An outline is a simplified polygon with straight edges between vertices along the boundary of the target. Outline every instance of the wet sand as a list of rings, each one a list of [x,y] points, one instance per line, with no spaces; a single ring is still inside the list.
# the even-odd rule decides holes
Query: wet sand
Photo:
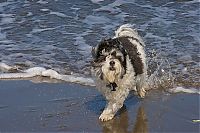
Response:
[[[132,95],[130,95],[126,101],[124,106],[113,120],[106,122],[100,122],[98,118],[106,103],[103,97],[92,87],[69,83],[34,83],[30,81],[22,80],[18,81],[0,81],[0,132],[60,132],[58,131],[66,132],[94,132],[113,133],[111,132],[120,133],[135,133],[158,132],[199,132],[199,123],[192,122],[193,119],[199,119],[199,94],[186,94],[182,93],[176,94],[171,94],[161,91],[150,91],[145,99],[140,99]]]

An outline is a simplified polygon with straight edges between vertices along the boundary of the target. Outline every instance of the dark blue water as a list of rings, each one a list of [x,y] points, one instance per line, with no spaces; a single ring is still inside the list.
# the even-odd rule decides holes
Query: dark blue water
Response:
[[[153,69],[159,66],[163,60],[162,68],[173,74],[177,85],[195,87],[200,87],[199,79],[200,75],[200,66],[199,62],[200,58],[200,4],[199,0],[167,0],[163,1],[145,0],[136,1],[132,0],[86,0],[82,1],[78,0],[0,0],[0,61],[10,65],[15,65],[21,69],[24,69],[36,66],[51,68],[63,74],[76,73],[86,75],[90,75],[89,61],[91,60],[91,56],[90,51],[92,46],[94,46],[103,38],[112,36],[117,27],[126,23],[134,24],[140,34],[145,40],[149,63],[149,66],[153,74]]]

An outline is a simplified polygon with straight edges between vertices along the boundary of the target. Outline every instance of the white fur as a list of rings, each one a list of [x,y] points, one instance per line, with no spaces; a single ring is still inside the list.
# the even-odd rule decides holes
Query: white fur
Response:
[[[145,46],[144,42],[140,36],[138,34],[137,30],[132,27],[134,26],[129,24],[125,24],[121,26],[115,31],[115,35],[114,38],[125,36],[137,38],[142,45]]]
[[[102,67],[102,72],[103,72],[106,79],[108,81],[111,83],[116,82],[119,77],[120,79],[120,73],[122,72],[122,68],[120,63],[119,61],[115,59],[111,59],[111,56],[107,56],[106,60],[103,66]],[[115,63],[115,69],[114,71],[110,71],[109,69],[110,65],[109,63],[110,61],[114,61]]]
[[[140,36],[138,35],[137,31],[131,28],[131,25],[125,24],[127,25],[123,25],[120,27],[115,31],[115,36],[112,38],[125,37],[130,37],[129,40],[132,44],[136,46],[142,60],[143,66],[143,74],[139,74],[135,77],[135,72],[128,55],[126,58],[126,72],[124,76],[123,74],[123,78],[120,78],[120,73],[122,73],[122,67],[120,63],[116,61],[116,71],[114,72],[110,71],[109,68],[109,64],[110,60],[109,55],[106,59],[106,60],[102,66],[101,70],[99,68],[94,68],[93,67],[92,72],[96,78],[96,86],[99,91],[103,94],[108,102],[106,107],[102,113],[99,118],[100,120],[105,121],[112,119],[118,110],[122,107],[125,100],[128,95],[130,90],[134,90],[135,91],[142,97],[144,97],[145,93],[145,88],[144,90],[145,85],[145,81],[147,68],[146,63],[146,56],[144,50],[144,43]],[[115,82],[117,85],[116,91],[111,91],[106,85],[110,82]],[[104,73],[104,79],[99,78],[99,72],[100,74],[102,70],[103,75]],[[135,38],[141,43],[139,43],[133,39],[131,39],[131,37]],[[94,49],[97,50],[97,48]]]

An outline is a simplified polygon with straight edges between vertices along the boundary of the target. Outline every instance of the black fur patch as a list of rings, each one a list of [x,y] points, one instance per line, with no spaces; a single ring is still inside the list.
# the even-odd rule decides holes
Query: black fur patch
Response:
[[[121,44],[119,40],[117,39],[110,39],[112,38],[105,40],[101,41],[97,49],[95,58],[94,62],[98,62],[96,63],[103,61],[104,58],[105,60],[105,58],[102,54],[101,52],[105,49],[106,52],[110,52],[113,48],[115,48],[122,52],[123,56],[124,56],[124,60],[123,60],[120,58],[116,56],[116,57],[121,63],[124,68],[125,72],[124,75],[126,72],[126,58],[127,54],[123,47],[119,44]],[[114,56],[117,54],[115,53],[111,53],[112,56]]]
[[[118,40],[109,39],[101,41],[97,49],[96,56],[98,58],[103,54],[101,52],[105,49],[106,52],[108,52],[112,50],[112,48],[118,48],[119,44],[118,46],[119,43]]]
[[[129,38],[134,40],[142,46],[143,46],[141,42],[136,38],[130,37],[120,37],[113,39],[109,39],[101,41],[97,49],[96,54],[96,60],[95,58],[94,62],[100,62],[104,60],[105,60],[105,58],[102,54],[101,52],[105,49],[105,51],[109,52],[111,49],[115,48],[121,51],[124,56],[124,60],[123,61],[119,58],[117,57],[115,57],[119,59],[123,66],[125,70],[125,74],[126,72],[126,57],[128,54],[130,59],[136,74],[136,75],[144,73],[143,69],[144,69],[143,63],[141,58],[140,57],[140,53],[138,51],[137,47],[130,42],[129,39]],[[113,54],[114,56],[114,53]]]
[[[114,82],[115,83],[111,83],[106,86],[112,89],[110,90],[112,91],[116,91],[116,87],[118,87],[116,83]]]
[[[137,47],[130,42],[128,38],[130,37],[118,37],[120,38],[115,38],[118,39],[121,43],[121,44],[123,47],[127,52],[127,54],[128,54],[132,64],[135,71],[136,75],[139,74],[145,73],[143,71],[143,66],[144,68],[142,60],[139,55],[140,55],[140,54],[137,49]],[[140,42],[139,42],[140,44],[141,46],[142,44]],[[138,41],[140,40],[136,41],[138,42]]]

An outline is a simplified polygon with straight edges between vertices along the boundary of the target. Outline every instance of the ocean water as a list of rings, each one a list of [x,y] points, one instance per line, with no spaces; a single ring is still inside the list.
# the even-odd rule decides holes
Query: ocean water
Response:
[[[101,39],[107,37],[112,37],[115,31],[120,25],[128,23],[133,24],[145,41],[149,68],[149,75],[154,77],[153,81],[157,82],[155,77],[161,80],[160,84],[167,83],[183,87],[200,88],[200,83],[199,81],[200,75],[200,0],[164,0],[166,1],[142,0],[137,1],[135,0],[0,0],[0,62],[10,66],[14,66],[20,71],[35,67],[43,67],[47,69],[52,69],[61,74],[70,75],[68,74],[90,77],[90,62],[92,58],[90,53],[92,46],[96,46]],[[1,73],[8,73],[8,72],[1,70]]]

